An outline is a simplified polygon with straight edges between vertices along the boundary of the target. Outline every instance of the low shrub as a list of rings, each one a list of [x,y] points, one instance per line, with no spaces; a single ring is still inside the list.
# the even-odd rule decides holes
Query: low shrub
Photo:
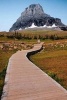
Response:
[[[63,80],[57,76],[58,75],[52,72],[47,72],[48,75],[52,78],[59,83]]]

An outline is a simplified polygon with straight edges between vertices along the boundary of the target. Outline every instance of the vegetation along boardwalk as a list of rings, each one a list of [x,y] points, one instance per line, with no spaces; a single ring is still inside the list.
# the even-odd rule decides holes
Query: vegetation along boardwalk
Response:
[[[5,84],[3,90],[3,92],[1,100],[67,100],[67,91],[61,86],[52,79],[45,73],[41,70],[35,65],[27,59],[26,55],[28,55],[28,57],[30,53],[28,52],[36,53],[33,51],[37,51],[36,52],[42,48],[42,43],[34,45],[34,48],[29,50],[25,50],[19,51],[13,55],[11,57],[9,60],[7,71],[6,77],[5,80]]]

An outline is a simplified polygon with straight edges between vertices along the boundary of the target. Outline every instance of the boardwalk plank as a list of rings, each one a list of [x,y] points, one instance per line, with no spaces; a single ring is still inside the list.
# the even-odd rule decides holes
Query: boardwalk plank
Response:
[[[26,56],[28,52],[30,52],[38,50],[42,47],[42,44],[39,44],[35,45],[33,49],[29,50],[25,50],[19,51],[12,56],[9,60],[7,72],[5,80],[5,84],[4,86],[2,98],[1,100],[67,100],[67,91],[61,86],[48,76],[48,75],[38,68],[38,67],[28,60]]]

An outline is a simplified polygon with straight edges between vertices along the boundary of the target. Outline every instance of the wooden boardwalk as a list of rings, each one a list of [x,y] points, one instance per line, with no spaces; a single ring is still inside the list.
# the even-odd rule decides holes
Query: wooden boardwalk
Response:
[[[48,76],[48,75],[38,68],[38,67],[28,60],[26,56],[28,52],[30,52],[38,50],[42,47],[42,43],[40,44],[35,45],[33,49],[29,50],[25,50],[19,51],[13,55],[12,56],[9,60],[7,72],[5,80],[5,83],[2,96],[1,100],[67,100],[67,91],[61,86]]]

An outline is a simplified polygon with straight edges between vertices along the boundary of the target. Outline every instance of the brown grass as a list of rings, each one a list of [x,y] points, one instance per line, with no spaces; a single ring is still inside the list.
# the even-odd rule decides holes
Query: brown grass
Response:
[[[8,62],[9,59],[12,54],[16,52],[17,51],[5,51],[7,52],[0,50],[0,97],[1,99],[2,90],[3,88],[5,75]]]
[[[49,72],[57,74],[57,77],[61,78],[63,80],[59,83],[67,89],[67,31],[53,31],[37,30],[34,31],[30,30],[25,30],[17,32],[23,35],[21,36],[25,37],[19,40],[15,38],[7,38],[7,36],[12,35],[16,32],[0,32],[0,42],[4,41],[5,42],[16,43],[18,44],[22,42],[29,45],[30,43],[30,45],[36,43],[37,43],[37,39],[40,37],[41,37],[41,41],[44,41],[45,42],[44,47],[45,47],[43,51],[31,57],[32,61],[37,65],[44,71],[47,73],[49,73]],[[1,96],[4,83],[4,77],[1,77],[1,73],[3,73],[5,76],[5,73],[3,71],[7,66],[8,61],[11,55],[15,52],[14,50],[10,51],[4,51],[0,50],[0,98]],[[55,35],[60,37],[61,38],[66,38],[63,40],[50,40],[50,38],[46,39],[45,36],[46,38],[48,34],[48,37],[52,35]],[[61,44],[65,45],[64,46],[64,47],[61,48]],[[56,42],[60,42],[59,44]],[[57,48],[56,46],[57,44]],[[50,44],[51,43],[53,44]]]
[[[57,79],[61,79],[61,81],[59,82],[63,87],[67,89],[67,48],[65,45],[63,48],[56,46],[58,47],[54,47],[54,46],[56,42],[57,41],[54,41],[52,46],[49,45],[49,43],[45,43],[49,46],[44,45],[45,47],[43,51],[39,52],[39,53],[32,56],[31,55],[31,59],[38,67],[39,65],[39,69],[40,67],[44,72],[49,73],[53,73],[59,78]],[[62,43],[66,43],[64,41],[60,42],[62,41],[59,41],[61,46]]]
[[[15,50],[15,49],[10,50],[8,49],[4,50],[0,48],[0,100],[1,100],[1,97],[4,83],[5,76],[8,63],[9,59],[13,53],[15,53],[19,48]],[[0,42],[9,43],[13,45],[16,44],[19,46],[19,44],[23,43],[25,47],[24,48],[22,47],[21,49],[28,49],[32,48],[32,46],[35,42],[36,44],[36,40],[25,40],[27,39],[23,40],[16,40],[18,39],[14,40],[16,39],[7,38],[6,36],[2,36],[1,38],[0,36]],[[2,43],[0,43],[0,44],[4,44]],[[4,34],[5,34],[5,33],[4,32]]]

